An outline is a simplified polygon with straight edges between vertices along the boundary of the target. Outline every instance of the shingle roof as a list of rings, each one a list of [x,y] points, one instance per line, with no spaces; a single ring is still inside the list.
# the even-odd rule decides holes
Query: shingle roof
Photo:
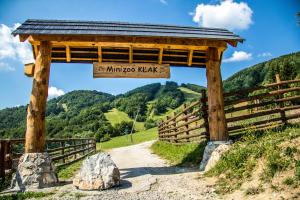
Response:
[[[147,24],[128,23],[120,22],[91,21],[60,20],[46,20],[30,19],[27,20],[11,34],[16,35],[62,35],[111,35],[115,36],[119,35],[124,36],[144,36],[167,37],[190,38],[208,39],[225,40],[234,40],[242,43],[244,39],[225,29],[215,28],[211,28],[180,26],[169,25]]]

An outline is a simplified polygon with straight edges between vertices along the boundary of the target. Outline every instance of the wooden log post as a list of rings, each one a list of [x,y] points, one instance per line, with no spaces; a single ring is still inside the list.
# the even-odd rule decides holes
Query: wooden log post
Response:
[[[207,53],[208,53],[207,57],[206,70],[207,81],[208,99],[208,105],[209,125],[210,141],[224,141],[228,140],[228,136],[227,127],[224,109],[224,103],[223,90],[221,74],[220,68],[221,62],[221,55],[219,55],[218,49],[213,47],[209,47]]]
[[[62,159],[62,163],[66,163],[65,158],[64,154],[65,156],[65,142],[63,141],[62,140],[60,146],[62,147],[61,152],[62,157],[63,155]]]
[[[189,130],[188,132],[189,128],[189,124],[186,122],[188,122],[188,118],[185,118],[184,122],[186,123],[185,127],[186,131],[186,135],[189,135]],[[185,110],[187,107],[186,103],[183,104],[183,109]],[[188,115],[188,111],[186,111],[182,114],[184,114],[184,116]],[[188,138],[186,138],[186,142],[190,142],[190,139]]]
[[[169,122],[170,117],[168,116],[167,115],[166,120],[167,120],[165,124],[166,125],[166,129],[169,129],[170,128],[169,124],[168,120]],[[170,134],[171,133],[170,129],[169,131],[164,132],[164,134]],[[171,136],[167,136],[165,137],[169,139],[170,137]],[[171,140],[168,141],[171,142]]]
[[[76,150],[76,145],[75,147],[76,143],[76,139],[75,141],[74,139],[72,145],[74,146],[73,149],[74,153]],[[74,160],[76,160],[77,156],[76,152],[74,155]]]
[[[33,79],[32,90],[30,98],[30,102],[27,109],[27,126],[25,140],[25,153],[33,153],[44,152],[45,144],[45,119],[46,103],[48,95],[49,76],[50,72],[51,54],[51,46],[49,42],[45,41],[41,41],[36,58],[34,75]]]
[[[177,131],[177,129],[176,126],[177,128],[176,117],[177,113],[175,111],[173,114],[173,120],[170,122],[173,123],[174,133],[178,132]],[[177,143],[177,135],[174,135],[173,138],[173,142],[176,143]]]
[[[5,168],[8,169],[12,169],[12,145],[11,141],[7,141],[6,143],[5,152]]]
[[[201,105],[200,109],[202,116],[202,117],[204,121],[204,125],[207,139],[208,138],[210,138],[209,129],[208,113],[207,108],[207,99],[206,90],[201,90],[201,97],[200,102],[201,102],[200,106]]]
[[[285,125],[287,124],[287,121],[285,111],[283,110],[284,106],[284,102],[279,102],[278,107],[280,110],[280,114],[282,123]],[[278,74],[275,75],[276,81],[276,83],[281,83],[280,75]],[[282,94],[278,94],[277,98],[279,99],[283,98],[283,95]],[[278,91],[283,87],[280,85],[278,85]]]
[[[5,178],[5,150],[6,144],[5,146],[5,141],[1,141],[0,146],[1,144],[0,149],[0,177],[2,182],[4,182]]]

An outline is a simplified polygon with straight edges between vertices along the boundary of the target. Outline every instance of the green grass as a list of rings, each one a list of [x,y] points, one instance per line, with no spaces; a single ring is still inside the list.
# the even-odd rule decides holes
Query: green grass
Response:
[[[132,121],[134,120],[130,118],[127,113],[117,110],[119,109],[114,108],[113,109],[104,114],[107,120],[114,126],[117,124],[122,122],[123,121]],[[139,131],[145,130],[143,122],[136,122],[135,127],[136,130]]]
[[[38,192],[20,192],[20,193],[5,195],[0,196],[0,200],[16,200],[33,199],[41,199],[47,197],[48,197],[54,194],[55,193],[52,193],[48,192],[50,193]]]
[[[151,147],[151,149],[154,153],[167,160],[170,161],[171,164],[183,166],[198,166],[200,163],[206,143],[207,142],[205,142],[198,144],[186,144],[176,145],[169,143],[161,141],[156,141]]]
[[[201,95],[199,95],[201,94],[194,91],[184,87],[179,87],[178,89],[182,91],[184,94],[184,96],[187,101],[192,100],[199,99]]]
[[[292,167],[296,166],[295,159],[298,152],[292,147],[284,147],[280,144],[284,142],[288,142],[293,139],[300,137],[300,128],[296,126],[297,127],[291,127],[281,130],[273,130],[261,132],[257,132],[245,134],[241,140],[235,143],[229,151],[223,155],[215,167],[206,173],[207,176],[215,176],[219,177],[222,173],[224,175],[220,178],[217,184],[217,189],[216,191],[222,194],[228,193],[240,188],[243,183],[251,178],[254,170],[257,165],[257,160],[261,158],[264,162],[264,172],[260,176],[261,183],[270,183],[275,175],[280,172],[290,169]],[[295,178],[297,174],[295,169]]]
[[[158,135],[157,128],[154,128],[150,129],[142,131],[132,134],[133,138],[133,143],[131,143],[130,139],[130,135],[126,135],[122,136],[114,137],[110,140],[106,142],[98,143],[97,144],[97,150],[103,150],[121,147],[125,146],[129,146],[135,144],[137,144],[143,142],[152,140],[157,139]]]
[[[59,179],[62,180],[66,180],[70,179],[75,176],[75,175],[79,170],[83,161],[84,160],[81,160],[71,164],[64,167],[62,167],[57,170]]]

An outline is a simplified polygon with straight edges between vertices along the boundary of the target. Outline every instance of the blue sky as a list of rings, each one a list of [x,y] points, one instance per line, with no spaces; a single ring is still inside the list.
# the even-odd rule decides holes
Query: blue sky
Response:
[[[224,80],[236,72],[257,63],[282,55],[300,50],[300,28],[297,22],[296,14],[300,9],[300,0],[245,0],[241,1],[233,0],[222,1],[218,0],[101,0],[49,0],[0,0],[0,108],[10,107],[18,105],[28,104],[33,80],[23,75],[23,64],[31,53],[31,49],[25,44],[19,44],[16,39],[12,39],[7,32],[12,30],[16,23],[21,23],[28,19],[65,19],[121,21],[132,22],[170,24],[177,25],[223,27],[228,28],[247,40],[236,48],[229,47],[223,57],[225,61],[222,65],[222,75]],[[51,96],[56,96],[74,90],[82,89],[97,90],[114,94],[123,93],[136,87],[155,82],[164,82],[168,79],[92,79],[92,65],[82,64],[52,64],[50,80]],[[193,83],[201,85],[206,85],[205,69],[171,68],[171,80],[180,83]]]

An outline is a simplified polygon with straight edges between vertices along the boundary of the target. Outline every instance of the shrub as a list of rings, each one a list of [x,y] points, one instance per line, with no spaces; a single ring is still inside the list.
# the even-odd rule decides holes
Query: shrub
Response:
[[[115,135],[113,136],[118,136],[123,135],[130,134],[131,131],[133,126],[133,121],[122,121],[122,122],[115,125]],[[134,129],[133,132],[135,132]]]
[[[147,119],[145,123],[144,122],[144,127],[147,129],[153,128],[157,126],[156,122],[152,119]]]

